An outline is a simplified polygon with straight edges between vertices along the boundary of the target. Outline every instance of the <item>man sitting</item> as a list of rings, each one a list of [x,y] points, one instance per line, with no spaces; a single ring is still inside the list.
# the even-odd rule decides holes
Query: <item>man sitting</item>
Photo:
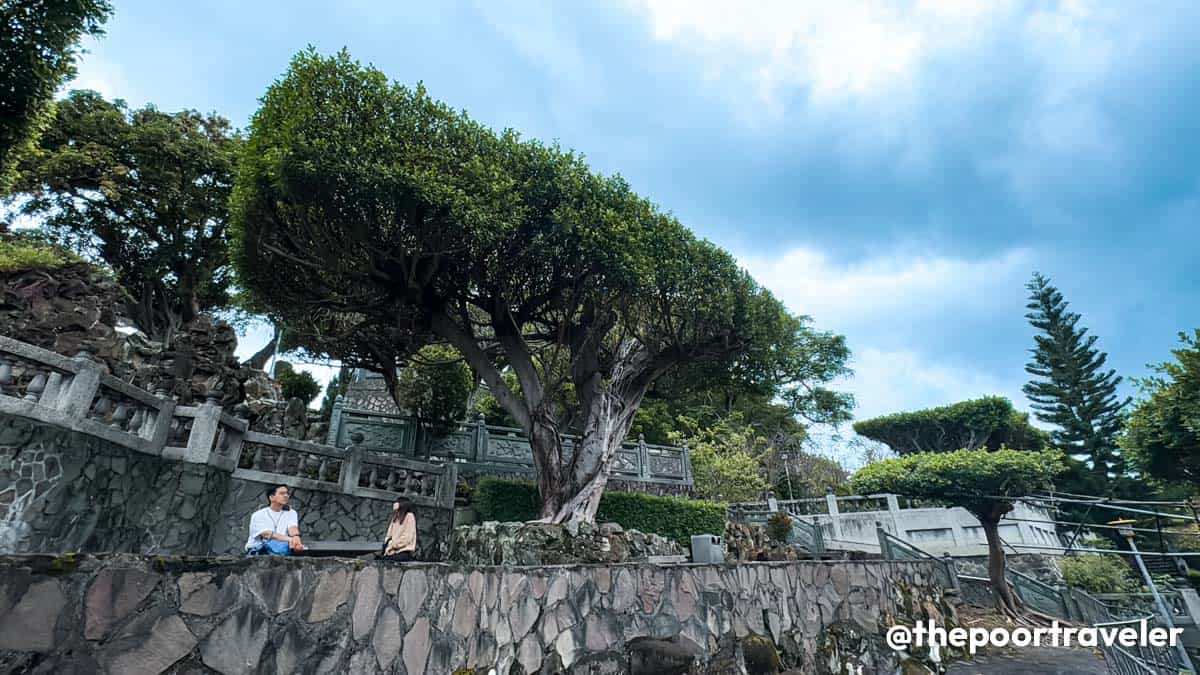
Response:
[[[266,491],[269,505],[253,513],[250,520],[249,537],[244,550],[250,555],[289,555],[293,552],[304,550],[298,526],[298,514],[288,506],[290,495],[287,485],[274,485]]]

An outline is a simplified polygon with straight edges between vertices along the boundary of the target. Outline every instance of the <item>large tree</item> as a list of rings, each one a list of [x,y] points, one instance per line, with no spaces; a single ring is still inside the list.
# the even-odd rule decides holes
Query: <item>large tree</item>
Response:
[[[1017,617],[1021,612],[1021,606],[1007,582],[1005,553],[999,533],[1000,520],[1012,510],[1015,501],[1047,487],[1052,479],[1063,470],[1060,452],[1051,450],[1038,452],[1003,449],[999,450],[964,450],[940,453],[918,453],[868,464],[853,475],[851,485],[859,494],[888,493],[938,500],[965,508],[979,520],[987,541],[989,578],[997,606]]]
[[[1131,399],[1119,399],[1116,390],[1122,379],[1113,369],[1103,370],[1108,356],[1094,347],[1098,336],[1088,334],[1088,329],[1078,325],[1081,315],[1069,311],[1069,305],[1047,277],[1036,272],[1026,286],[1030,294],[1026,317],[1037,331],[1031,359],[1024,369],[1034,378],[1023,387],[1038,420],[1057,426],[1051,433],[1052,443],[1069,455],[1089,464],[1098,490],[1106,490],[1111,469],[1120,472],[1117,437],[1122,425],[1122,411]]]
[[[852,427],[860,435],[885,444],[899,455],[927,452],[947,452],[963,449],[998,449],[1002,447],[1025,450],[1041,450],[1048,444],[1046,434],[1031,425],[1027,414],[1016,411],[1007,398],[991,396],[939,407],[911,412],[897,413],[857,422]]]
[[[431,99],[424,89],[391,84],[383,73],[356,63],[344,53],[327,58],[310,51],[296,56],[285,76],[270,87],[254,117],[233,201],[239,277],[265,307],[303,338],[307,349],[388,374],[424,344],[443,343],[456,347],[499,403],[530,437],[545,520],[592,520],[615,454],[648,387],[661,375],[687,363],[710,362],[731,370],[753,367],[787,339],[792,320],[778,301],[754,282],[728,253],[695,237],[674,218],[632,192],[621,177],[595,175],[579,156],[505,132],[498,133]],[[565,452],[561,436],[571,418],[582,437],[572,453]],[[518,387],[505,382],[504,369],[511,369]]]
[[[1173,351],[1176,361],[1159,364],[1156,368],[1158,375],[1141,381],[1141,387],[1147,398],[1137,403],[1128,418],[1120,442],[1135,466],[1148,475],[1169,483],[1185,482],[1195,486],[1200,485],[1200,328],[1191,336],[1181,333],[1182,347]]]
[[[51,114],[54,92],[74,74],[79,40],[86,35],[98,36],[112,9],[108,0],[4,0],[0,5],[0,196],[7,190],[20,155],[29,149]]]
[[[190,111],[163,113],[151,106],[131,112],[122,100],[108,101],[92,91],[76,91],[57,104],[53,120],[39,140],[37,152],[28,154],[19,167],[16,203],[24,214],[40,219],[48,230],[73,248],[109,266],[132,299],[128,311],[136,326],[153,338],[166,343],[179,327],[193,320],[199,312],[228,306],[231,274],[227,241],[228,203],[241,140],[224,118]]]

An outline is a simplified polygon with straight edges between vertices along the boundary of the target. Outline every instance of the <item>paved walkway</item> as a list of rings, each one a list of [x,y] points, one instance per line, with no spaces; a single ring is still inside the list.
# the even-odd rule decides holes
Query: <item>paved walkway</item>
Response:
[[[956,662],[948,668],[947,675],[1027,675],[1034,673],[1041,675],[1104,675],[1107,671],[1104,660],[1093,652],[1085,649],[1074,649],[1041,647],[1025,649],[1003,654],[976,657],[971,661]]]

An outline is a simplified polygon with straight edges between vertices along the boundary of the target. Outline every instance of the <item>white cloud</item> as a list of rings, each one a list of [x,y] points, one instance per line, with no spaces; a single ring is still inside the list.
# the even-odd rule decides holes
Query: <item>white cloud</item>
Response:
[[[762,285],[769,289],[794,312],[813,316],[818,326],[839,331],[849,331],[857,327],[897,323],[897,319],[908,323],[929,315],[985,311],[993,304],[1020,294],[1024,279],[1031,271],[1034,257],[1028,249],[1011,249],[991,258],[976,260],[918,253],[897,249],[888,254],[849,262],[837,262],[814,248],[797,247],[775,257],[756,255],[739,256],[740,262]]]
[[[930,54],[970,39],[976,32],[986,29],[989,16],[1005,10],[1009,3],[922,0],[907,7],[880,1],[821,3],[768,0],[751,3],[726,3],[713,0],[632,0],[646,16],[657,39],[711,48],[713,58],[732,70],[741,67],[733,56],[747,60],[761,98],[770,105],[778,88],[807,87],[816,102],[856,98],[903,85]]]
[[[83,42],[83,52],[77,59],[77,76],[62,86],[60,94],[74,89],[96,91],[107,99],[122,98],[127,100],[135,107],[141,103],[130,100],[130,85],[117,64],[97,53],[99,44],[96,38],[86,38]]]

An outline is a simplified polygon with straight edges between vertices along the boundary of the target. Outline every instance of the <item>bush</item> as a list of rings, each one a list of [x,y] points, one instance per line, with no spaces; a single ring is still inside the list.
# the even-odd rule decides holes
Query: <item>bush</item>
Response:
[[[275,377],[280,385],[282,398],[289,401],[293,398],[299,398],[306,406],[321,392],[321,385],[311,374],[305,371],[296,371],[289,363],[280,361],[275,368]]]
[[[37,269],[52,270],[73,262],[78,262],[78,258],[53,245],[22,237],[0,238],[0,273],[6,273]]]
[[[692,535],[707,534],[724,535],[726,507],[722,504],[674,497],[663,497],[631,492],[610,491],[602,496],[597,514],[597,522],[616,522],[624,528],[657,534],[674,539],[687,548]],[[485,477],[479,481],[474,493],[474,506],[482,521],[526,521],[538,518],[540,501],[536,485],[529,481],[513,481]]]
[[[768,520],[766,527],[766,533],[771,540],[778,542],[786,542],[792,530],[792,525],[791,518],[785,512],[775,512]]]
[[[1071,586],[1080,588],[1090,593],[1118,593],[1136,590],[1137,583],[1130,577],[1130,569],[1118,556],[1102,554],[1084,554],[1061,559],[1058,564],[1065,582]]]

